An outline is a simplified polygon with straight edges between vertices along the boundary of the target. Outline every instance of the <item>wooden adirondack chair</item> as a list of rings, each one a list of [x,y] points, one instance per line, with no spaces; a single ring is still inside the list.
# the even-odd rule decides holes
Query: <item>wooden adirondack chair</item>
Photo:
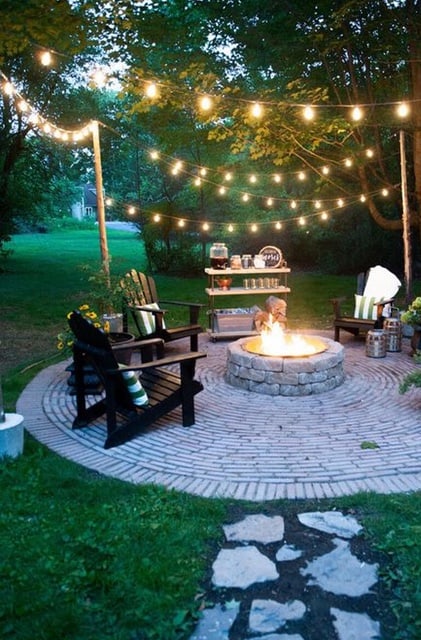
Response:
[[[120,284],[126,290],[126,307],[124,315],[125,330],[127,330],[128,314],[130,313],[138,332],[139,339],[156,337],[162,339],[165,343],[189,336],[191,351],[198,351],[198,335],[204,331],[199,322],[199,312],[204,305],[195,303],[175,301],[159,300],[154,279],[150,276],[132,269],[125,277]],[[165,321],[166,305],[173,305],[185,308],[189,318],[188,324],[168,328]]]
[[[177,407],[181,405],[183,426],[192,426],[195,421],[194,396],[203,389],[202,384],[194,378],[195,364],[198,358],[206,357],[205,353],[192,352],[175,356],[150,360],[152,348],[162,346],[162,339],[153,339],[132,343],[128,347],[147,351],[147,361],[134,365],[122,365],[118,363],[106,334],[102,330],[95,327],[78,312],[74,310],[69,319],[69,324],[76,338],[73,348],[75,371],[76,401],[77,415],[73,423],[74,429],[86,426],[101,415],[106,414],[107,434],[104,447],[109,448],[121,444],[132,438],[157,420]],[[103,385],[105,393],[97,402],[87,407],[84,384],[84,367],[86,363],[91,364]],[[138,388],[136,372],[140,373],[142,389]],[[168,369],[168,365],[178,365],[178,373]]]
[[[342,314],[341,304],[347,299],[342,297],[332,299],[334,314],[334,340],[340,342],[340,329],[357,336],[374,328],[382,328],[386,304],[392,314],[397,310],[392,305],[401,283],[393,274],[383,267],[377,266],[357,275],[357,291],[355,297],[354,316]],[[381,281],[382,276],[385,280],[383,285]]]

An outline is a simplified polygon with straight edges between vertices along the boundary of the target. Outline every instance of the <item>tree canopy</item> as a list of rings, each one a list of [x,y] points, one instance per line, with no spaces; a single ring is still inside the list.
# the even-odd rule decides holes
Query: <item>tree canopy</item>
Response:
[[[222,235],[222,224],[229,219],[241,225],[260,220],[269,238],[275,224],[319,217],[318,205],[335,219],[330,228],[332,240],[346,226],[341,201],[355,222],[367,213],[380,229],[402,232],[401,162],[398,131],[405,131],[411,227],[421,229],[421,25],[419,0],[344,0],[294,3],[287,0],[267,0],[263,7],[254,0],[180,0],[133,2],[121,0],[112,3],[54,0],[28,0],[18,13],[10,0],[1,4],[0,15],[5,35],[0,44],[0,71],[17,86],[33,107],[63,128],[81,126],[91,118],[102,120],[104,182],[107,190],[119,200],[138,203],[145,221],[153,205],[170,217],[187,213],[190,221],[215,223]],[[30,186],[28,167],[38,166],[39,181],[45,176],[45,193],[60,178],[74,180],[88,175],[92,152],[75,146],[54,151],[54,139],[46,139],[43,131],[20,110],[15,95],[0,93],[0,243],[7,239],[23,206],[16,196],[18,183]],[[103,65],[118,77],[112,88],[97,90],[88,81],[88,70]],[[48,69],[39,64],[38,53],[52,51],[54,63]],[[404,120],[395,111],[402,101],[411,110]],[[170,173],[176,159],[184,162],[179,177]],[[149,150],[159,149],[161,160],[151,164]],[[217,193],[226,186],[229,193],[222,206]],[[326,246],[326,230],[315,233],[316,240]],[[235,182],[225,186],[227,171],[235,173]],[[353,120],[352,109],[360,107],[361,119]],[[151,99],[146,90],[156,86],[158,96]],[[207,98],[212,108],[204,109],[202,99]],[[259,177],[251,185],[250,175]],[[282,183],[272,183],[277,175]]]

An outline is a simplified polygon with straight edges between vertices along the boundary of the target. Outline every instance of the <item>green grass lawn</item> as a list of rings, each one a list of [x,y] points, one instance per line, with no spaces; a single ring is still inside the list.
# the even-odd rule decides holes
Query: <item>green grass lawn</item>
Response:
[[[135,486],[102,476],[62,459],[27,435],[23,455],[17,459],[0,461],[0,637],[10,639],[122,640],[186,640],[191,633],[201,605],[200,584],[213,559],[231,503],[227,500],[203,499],[153,486]],[[13,411],[20,392],[37,372],[59,357],[54,336],[64,326],[66,313],[78,304],[89,301],[89,288],[79,266],[99,262],[99,242],[96,230],[77,230],[15,236],[10,247],[15,251],[5,264],[6,272],[0,275],[0,354],[16,353],[7,366],[0,362],[7,411]],[[381,574],[390,594],[390,606],[397,618],[393,640],[418,640],[421,636],[421,553],[420,494],[384,496],[369,493],[340,499],[300,503],[300,509],[352,509],[364,524],[374,546],[383,551],[388,560]],[[331,327],[330,297],[354,294],[355,278],[291,272],[288,316],[292,326],[323,328]],[[129,268],[148,269],[142,243],[134,234],[114,231],[108,233],[113,272],[123,274]],[[161,275],[156,277],[161,298],[186,299],[205,303],[205,277],[177,278]],[[276,501],[281,513],[291,508],[291,503]],[[245,510],[257,506],[240,503]]]

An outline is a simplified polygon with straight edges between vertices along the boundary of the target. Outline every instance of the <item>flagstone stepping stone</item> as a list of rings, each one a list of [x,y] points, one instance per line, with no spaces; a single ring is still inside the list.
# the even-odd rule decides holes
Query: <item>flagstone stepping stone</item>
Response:
[[[306,608],[303,602],[296,600],[285,603],[281,603],[273,600],[267,600],[257,599],[252,601],[249,617],[249,626],[251,631],[263,633],[275,631],[284,625],[289,620],[299,620],[305,615]]]
[[[380,637],[380,626],[379,622],[373,620],[366,614],[346,612],[335,608],[331,608],[330,612],[333,617],[333,624],[338,634],[339,640],[378,640]]]
[[[280,634],[274,633],[276,634],[271,634],[263,636],[259,635],[258,637],[256,636],[248,639],[250,640],[304,640],[304,639],[301,635],[297,634],[283,634],[285,633]]]
[[[302,556],[302,551],[296,548],[292,545],[283,545],[276,554],[276,561],[289,561],[294,560]]]
[[[226,525],[223,528],[227,541],[249,541],[260,542],[264,544],[268,544],[274,542],[282,541],[284,536],[284,518],[280,516],[269,517],[262,514],[248,515],[242,520],[234,524]]]
[[[212,566],[213,571],[212,582],[215,586],[222,587],[235,587],[245,589],[254,583],[257,583],[279,579],[279,574],[274,563],[264,555],[254,546],[248,546],[231,549],[221,549],[217,557]]]
[[[356,519],[351,516],[334,511],[329,511],[325,512],[311,512],[298,514],[299,521],[306,526],[313,528],[326,533],[330,533],[347,539],[359,534],[362,530],[362,526],[358,523]]]
[[[229,606],[217,604],[213,608],[204,610],[194,633],[189,640],[228,640],[229,636],[229,632],[239,612],[240,603],[234,601],[229,603]]]
[[[349,543],[343,540],[337,538],[332,540],[337,548],[327,554],[325,554],[308,563],[305,568],[299,569],[302,576],[313,576],[308,581],[308,585],[318,585],[323,589],[338,595],[345,595],[353,597],[361,596],[369,592],[370,588],[377,582],[377,573],[378,565],[362,562],[355,556],[351,553]]]

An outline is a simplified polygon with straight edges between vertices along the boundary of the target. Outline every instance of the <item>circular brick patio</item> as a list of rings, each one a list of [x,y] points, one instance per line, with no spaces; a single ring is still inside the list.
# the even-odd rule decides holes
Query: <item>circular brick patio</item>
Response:
[[[180,411],[176,410],[130,442],[109,450],[103,450],[105,427],[103,418],[84,430],[72,431],[71,425],[74,414],[74,398],[68,394],[63,363],[49,367],[36,376],[23,392],[18,402],[17,411],[25,416],[25,427],[34,437],[59,454],[97,471],[133,483],[153,483],[207,497],[223,496],[256,501],[281,498],[319,498],[353,494],[360,491],[391,493],[421,489],[421,390],[414,390],[402,396],[398,392],[399,380],[413,368],[409,342],[404,341],[403,350],[380,359],[365,357],[364,341],[345,338],[344,381],[341,386],[321,394],[300,397],[268,396],[232,387],[225,382],[227,343],[210,341],[204,334],[200,341],[200,349],[207,352],[208,357],[197,362],[197,374],[206,389],[196,396],[196,425],[182,428]],[[189,348],[180,341],[178,346],[168,348],[168,353]]]

